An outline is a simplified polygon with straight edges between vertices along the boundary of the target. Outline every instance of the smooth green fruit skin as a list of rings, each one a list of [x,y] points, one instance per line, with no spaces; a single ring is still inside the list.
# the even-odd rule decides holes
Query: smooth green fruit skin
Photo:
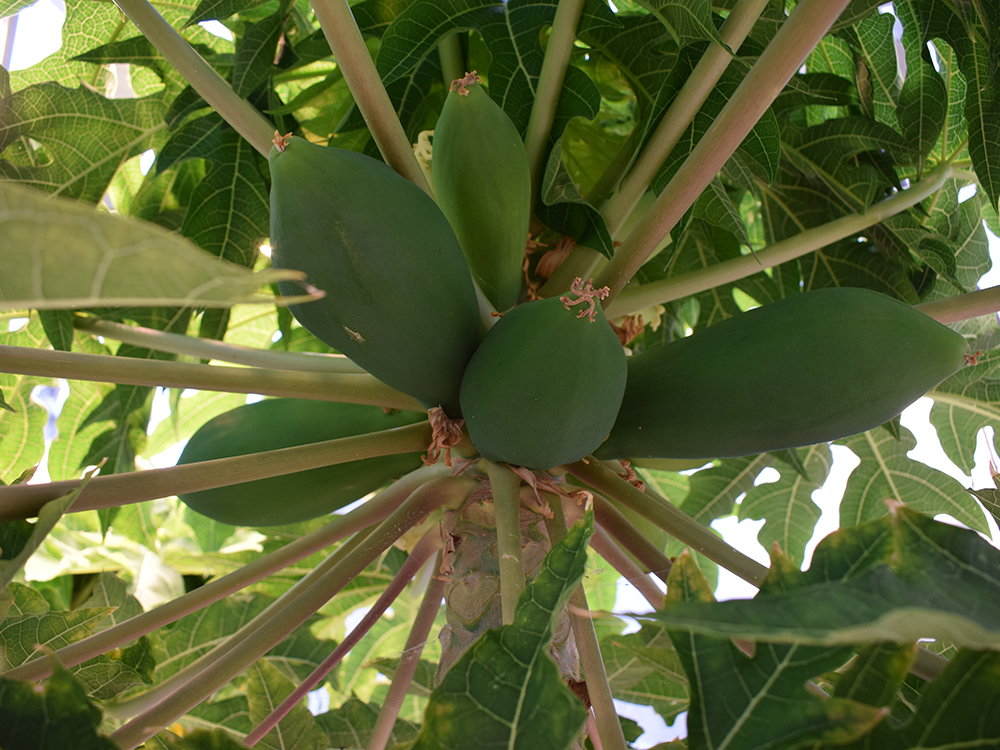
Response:
[[[558,297],[522,304],[504,315],[493,327],[470,362],[462,383],[461,402],[470,438],[483,458],[539,470],[581,460],[605,440],[615,419],[625,389],[626,367],[624,351],[598,305],[594,322],[576,317],[578,308],[567,309]]]
[[[216,521],[243,526],[272,526],[298,522],[328,514],[360,498],[421,465],[420,452],[366,459],[182,495],[180,499],[192,509]],[[380,407],[309,400],[274,398],[238,407],[212,419],[196,431],[183,450],[178,463],[184,464],[284,448],[409,425],[427,418],[423,413],[404,411],[388,415]]]
[[[802,293],[752,310],[654,350],[632,357],[628,364],[628,384],[620,413],[609,438],[594,454],[601,458],[713,458],[749,455],[830,441],[872,429],[898,415],[904,408],[963,366],[967,345],[962,336],[906,304],[879,293],[862,288],[830,288]]]
[[[469,85],[467,96],[450,91],[434,131],[432,164],[436,199],[456,234],[477,284],[497,310],[504,311],[515,305],[521,292],[522,266],[529,229],[531,188],[530,171],[525,147],[515,127],[506,114],[489,96],[480,84]]]
[[[466,261],[447,220],[429,196],[381,162],[355,152],[318,146],[294,136],[283,152],[273,149],[270,155],[272,265],[305,271],[309,282],[327,293],[322,299],[289,307],[303,327],[387,384],[417,398],[425,407],[442,406],[450,416],[458,416],[460,383],[465,366],[483,335],[476,294]],[[292,282],[278,282],[282,295],[302,294],[302,287]]]

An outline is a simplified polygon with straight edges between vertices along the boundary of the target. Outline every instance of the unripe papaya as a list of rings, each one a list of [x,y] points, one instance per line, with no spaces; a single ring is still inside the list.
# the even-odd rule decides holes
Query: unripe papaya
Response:
[[[613,425],[625,388],[626,366],[624,351],[598,304],[580,317],[567,297],[552,298],[519,305],[504,315],[489,332],[467,367],[461,390],[462,409],[471,441],[485,459],[542,470],[581,459],[600,445]]]
[[[387,384],[416,398],[427,408],[441,405],[450,416],[458,416],[460,383],[465,366],[481,339],[482,325],[474,286],[460,246],[444,215],[428,195],[380,161],[355,152],[316,145],[297,137],[277,140],[269,158],[272,183],[270,196],[272,257],[274,266],[305,271],[309,282],[327,293],[323,299],[290,306],[291,312],[306,329]],[[279,282],[279,291],[289,296],[302,292],[293,282]]]
[[[477,284],[497,310],[506,310],[516,304],[521,290],[522,266],[530,219],[531,180],[526,150],[517,130],[507,115],[487,94],[473,71],[464,78],[454,81],[434,131],[433,146],[433,178],[437,202],[454,229]]]
[[[181,495],[180,499],[192,509],[216,521],[245,526],[269,526],[299,522],[330,513],[360,498],[421,465],[421,453],[412,453],[371,458]],[[421,421],[427,415],[409,410],[387,415],[380,407],[297,399],[274,398],[238,407],[210,420],[195,432],[183,450],[178,463],[183,464],[279,449],[404,426]]]
[[[707,458],[743,456],[830,441],[869,430],[898,415],[904,408],[963,366],[967,347],[964,337],[906,304],[879,293],[862,288],[830,288],[802,293],[752,310],[629,360],[626,395],[610,437],[594,454],[602,458]]]

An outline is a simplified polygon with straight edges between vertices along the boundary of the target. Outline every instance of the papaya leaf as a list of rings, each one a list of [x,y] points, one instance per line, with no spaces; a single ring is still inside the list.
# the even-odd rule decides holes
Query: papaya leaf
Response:
[[[713,636],[751,638],[772,642],[824,645],[863,644],[875,641],[910,643],[923,638],[943,639],[964,648],[998,648],[1000,640],[1000,552],[973,531],[935,521],[904,506],[896,505],[892,514],[854,528],[844,528],[826,537],[817,547],[809,570],[802,572],[778,550],[772,550],[771,573],[754,599],[711,603],[686,601],[667,605],[663,611],[646,616],[669,626]]]
[[[45,450],[43,430],[48,420],[47,409],[32,399],[32,391],[36,386],[49,384],[49,379],[31,376],[0,373],[0,389],[5,395],[4,407],[0,412],[0,483],[13,484],[26,472],[31,471],[41,462]],[[10,346],[40,347],[45,345],[46,338],[37,316],[33,316],[22,326],[12,331],[0,331],[0,344]],[[0,236],[0,246],[4,243]]]
[[[956,480],[940,471],[909,459],[906,454],[916,446],[916,441],[909,429],[901,428],[902,439],[898,440],[884,430],[878,429],[836,442],[850,448],[860,460],[860,464],[850,475],[840,507],[840,525],[846,528],[887,514],[885,502],[887,498],[906,505],[916,511],[927,513],[947,513],[966,526],[988,533],[988,526],[982,509]]]
[[[984,506],[998,523],[1000,523],[1000,489],[990,489],[969,489],[968,491],[976,497]]]
[[[272,729],[259,740],[258,746],[278,750],[327,750],[328,738],[306,707],[300,703],[292,708]],[[255,726],[262,721],[290,695],[295,688],[295,684],[264,659],[252,664],[248,671],[247,691],[250,723]]]
[[[619,69],[631,84],[644,112],[652,105],[665,80],[677,64],[678,52],[676,46],[669,40],[667,31],[654,15],[626,15],[618,17],[622,28],[615,28],[603,26],[591,28],[580,36],[592,47],[601,51],[607,58],[614,60]]]
[[[994,425],[1000,420],[1000,407],[997,403],[997,393],[1000,386],[1000,350],[990,350],[978,358],[978,365],[964,368],[940,384],[927,395],[935,401],[930,412],[930,420],[937,430],[945,453],[963,472],[970,474],[974,465],[977,434],[981,428]]]
[[[245,746],[234,738],[231,733],[223,729],[216,728],[210,729],[199,728],[189,732],[185,732],[182,736],[165,729],[145,742],[144,750],[245,750]]]
[[[544,53],[539,41],[541,32],[554,18],[556,3],[552,1],[514,0],[505,4],[472,0],[453,0],[443,3],[433,0],[417,0],[399,15],[385,31],[376,64],[383,81],[387,86],[413,69],[436,48],[437,42],[446,34],[457,29],[475,29],[482,35],[492,56],[488,79],[490,96],[505,110],[520,133],[525,132]],[[564,125],[571,116],[580,115],[590,120],[597,112],[579,103],[594,101],[597,86],[586,76],[568,74],[560,95],[560,117]],[[595,25],[616,27],[620,24],[604,2],[586,0],[578,28],[581,34]],[[562,130],[554,126],[552,136],[557,139]]]
[[[898,76],[895,43],[893,35],[894,16],[890,14],[877,14],[862,20],[853,26],[855,48],[864,67],[858,70],[858,88],[864,113],[876,121],[900,132],[896,106],[903,81]]]
[[[188,241],[149,223],[115,216],[62,199],[45,199],[40,193],[6,183],[0,189],[0,264],[7,270],[0,284],[0,309],[95,307],[139,305],[161,305],[226,307],[236,303],[272,301],[256,294],[260,286],[278,278],[302,278],[296,271],[267,271],[256,274],[209,256]]]
[[[723,460],[716,466],[696,472],[690,478],[690,488],[679,508],[703,525],[709,525],[713,520],[730,514],[733,510],[736,499],[741,495],[750,491],[754,486],[754,482],[762,470],[772,464],[773,460],[768,454]]]
[[[68,310],[40,310],[38,315],[47,337],[55,350],[62,351],[71,351],[74,336],[73,319],[73,313]]]
[[[893,701],[897,691],[903,683],[917,650],[916,643],[902,644],[880,642],[864,646],[844,674],[837,679],[833,696],[854,700],[873,706],[889,706]]]
[[[602,215],[582,196],[562,160],[562,146],[559,140],[550,153],[542,185],[542,205],[537,206],[539,217],[548,227],[576,239],[577,244],[597,250],[610,259],[614,253],[613,242]]]
[[[513,623],[488,632],[454,665],[431,695],[423,726],[414,750],[465,746],[470,737],[476,737],[478,746],[485,748],[567,748],[583,724],[586,713],[578,698],[563,684],[556,666],[544,652],[552,636],[554,619],[584,573],[587,556],[587,544],[593,532],[593,516],[589,513],[584,521],[573,527],[564,539],[548,553],[536,578],[527,586],[519,599]]]
[[[189,27],[207,20],[224,20],[238,13],[252,9],[266,2],[266,0],[201,0],[185,22],[184,26]]]
[[[23,541],[23,547],[11,558],[0,559],[0,590],[6,588],[21,569],[31,555],[43,542],[49,533],[72,504],[88,481],[89,477],[75,489],[63,496],[45,503],[39,511],[37,520],[33,527],[30,537]]]
[[[331,747],[367,747],[379,712],[379,706],[364,702],[356,698],[351,698],[337,708],[316,716],[316,722],[326,733]],[[416,740],[419,728],[405,720],[397,719],[387,743],[388,747]]]
[[[231,83],[233,89],[240,97],[247,97],[259,86],[266,81],[271,72],[276,55],[277,47],[284,30],[284,22],[289,2],[285,0],[280,5],[276,12],[248,26],[238,40]]]
[[[996,676],[1000,667],[1000,653],[994,650],[983,652],[962,649],[950,659],[943,672],[922,689],[911,719],[901,727],[889,722],[880,723],[864,740],[848,745],[847,750],[874,748],[881,750],[908,750],[917,746],[928,750],[961,747],[994,748],[1000,747],[1000,712],[996,712],[997,688]]]
[[[688,709],[689,695],[686,676],[665,628],[647,623],[637,632],[625,635],[617,634],[606,636],[601,641],[601,651],[612,692],[616,699],[653,707],[667,722],[672,723],[675,716]]]
[[[706,0],[685,1],[673,0],[640,0],[639,4],[644,7],[662,23],[678,46],[682,46],[701,41],[713,41],[723,44],[712,18],[712,4]]]
[[[99,202],[115,173],[127,160],[149,148],[165,128],[163,121],[165,106],[159,98],[129,99],[109,99],[85,87],[70,89],[53,82],[41,83],[16,92],[5,101],[4,123],[0,130],[0,149],[6,148],[4,160],[0,160],[0,176],[27,184],[45,191],[92,203]],[[40,144],[39,148],[29,150],[27,137]]]
[[[957,53],[958,65],[967,83],[966,95],[964,99],[964,114],[968,129],[968,150],[980,184],[995,209],[1000,205],[1000,94],[995,79],[996,65],[995,52],[983,41],[990,37],[977,14],[966,17],[959,6],[945,0],[922,0],[913,7],[919,18],[923,40],[941,38]]]
[[[263,158],[231,128],[224,127],[218,148],[212,150],[210,160],[211,166],[203,181],[195,188],[180,231],[206,252],[240,266],[252,267],[257,257],[257,247],[270,236],[268,188],[263,175],[266,169]]]
[[[32,0],[3,0],[0,4],[0,18],[5,18],[18,12],[22,9],[32,5]]]
[[[807,545],[821,514],[820,508],[812,501],[811,494],[824,485],[833,461],[828,444],[821,444],[804,449],[804,459],[807,477],[782,466],[780,479],[774,483],[761,484],[749,489],[738,510],[739,519],[763,519],[766,523],[758,533],[758,541],[766,550],[776,543],[791,559],[801,562]]]
[[[691,703],[688,715],[688,746],[693,750],[747,750],[759,748],[791,748],[826,740],[838,744],[865,735],[883,716],[886,711],[842,698],[822,699],[809,691],[806,684],[809,680],[843,665],[851,656],[851,648],[789,644],[757,643],[750,657],[728,639],[706,636],[691,630],[684,630],[672,623],[668,628],[678,656],[690,682]],[[727,602],[715,603],[710,589],[689,554],[685,553],[676,559],[668,584],[667,613],[676,608],[722,606]]]
[[[0,747],[22,750],[57,750],[68,747],[84,750],[117,750],[117,744],[97,732],[101,717],[101,711],[88,700],[81,685],[64,669],[57,666],[53,674],[39,686],[29,682],[19,682],[0,678]]]

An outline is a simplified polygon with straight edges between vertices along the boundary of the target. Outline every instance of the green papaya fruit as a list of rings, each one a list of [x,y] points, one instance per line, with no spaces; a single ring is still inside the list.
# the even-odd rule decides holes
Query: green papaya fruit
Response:
[[[482,325],[474,285],[458,242],[442,212],[428,195],[381,162],[356,152],[319,146],[297,137],[278,139],[269,156],[272,184],[270,193],[272,262],[276,267],[305,271],[309,282],[327,293],[322,299],[290,306],[291,312],[306,329],[387,384],[417,398],[425,407],[442,406],[450,416],[458,417],[460,381],[466,365],[482,337]],[[302,292],[293,282],[279,282],[279,291],[287,296]]]
[[[432,166],[436,199],[459,239],[473,276],[483,293],[497,310],[504,311],[516,304],[521,291],[522,267],[530,220],[531,179],[526,150],[517,130],[505,112],[489,97],[473,71],[464,78],[454,81],[434,131]]]
[[[298,522],[328,514],[360,498],[421,465],[421,453],[409,453],[361,460],[181,495],[180,499],[192,509],[217,521],[242,526],[271,526]],[[249,454],[357,435],[413,424],[427,417],[422,413],[406,411],[386,414],[380,407],[299,399],[274,398],[238,407],[207,421],[188,441],[178,461],[182,464]]]
[[[963,366],[967,347],[964,337],[903,302],[870,290],[858,288],[830,288],[803,293],[760,307],[628,360],[628,386],[611,436],[594,454],[602,458],[709,458],[742,456],[826,442],[874,428],[899,414],[904,408]]]
[[[575,461],[591,453],[609,435],[625,389],[626,367],[624,350],[598,304],[581,317],[566,296],[521,304],[505,314],[490,331],[467,367],[461,390],[461,404],[470,439],[485,459],[542,470]]]

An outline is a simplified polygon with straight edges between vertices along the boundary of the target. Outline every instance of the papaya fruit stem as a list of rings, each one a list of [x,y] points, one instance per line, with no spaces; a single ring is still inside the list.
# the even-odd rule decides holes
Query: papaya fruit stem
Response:
[[[576,300],[568,295],[561,296],[560,300],[567,309],[583,302],[587,307],[578,312],[577,318],[587,317],[593,323],[596,312],[596,301],[605,299],[611,291],[607,286],[595,289],[592,284],[593,279],[589,279],[585,282],[578,276],[571,284],[570,294],[577,295]]]
[[[531,213],[534,213],[535,199],[539,192],[546,153],[559,97],[571,55],[575,45],[577,29],[584,5],[584,0],[559,0],[545,51],[542,66],[535,89],[533,103],[524,139],[531,178]]]
[[[635,159],[629,172],[622,181],[618,190],[601,209],[611,235],[618,233],[648,188],[656,174],[721,77],[766,5],[768,0],[739,0],[719,30],[719,34],[724,44],[712,41],[660,120],[645,146]]]
[[[68,668],[127,643],[235,593],[362,529],[381,521],[420,485],[442,473],[440,468],[423,467],[398,480],[352,511],[336,517],[324,526],[272,552],[262,555],[236,571],[214,579],[197,589],[55,651],[58,661]],[[44,656],[23,663],[3,675],[6,679],[40,680],[52,675],[52,661]]]
[[[276,609],[272,617],[244,637],[238,633],[230,638],[238,642],[208,669],[201,672],[154,707],[136,717],[109,736],[124,750],[133,750],[159,731],[198,705],[234,678],[298,627],[360,573],[408,529],[438,507],[460,503],[476,483],[472,479],[447,477],[423,485],[347,554],[340,558],[316,577],[312,572],[293,587],[298,596],[279,607],[272,604],[270,609]]]
[[[269,714],[246,736],[242,743],[251,748],[282,720],[309,692],[316,688],[384,614],[426,562],[442,548],[440,528],[435,527],[424,534],[377,600],[352,630],[316,668]]]
[[[813,49],[848,5],[850,0],[802,0],[779,30],[718,116],[658,197],[649,211],[600,273],[596,283],[610,286],[610,293],[604,304],[606,309],[623,289],[660,242],[666,236],[715,177]]]
[[[411,683],[419,665],[421,654],[439,610],[447,580],[443,575],[433,575],[424,595],[409,633],[390,685],[385,696],[369,740],[367,750],[384,750],[389,739]],[[435,569],[440,570],[443,560],[440,552],[435,562]]]
[[[385,162],[398,173],[418,186],[428,195],[432,193],[380,77],[359,29],[347,0],[312,0],[310,3],[352,95]]]
[[[272,149],[271,136],[273,126],[266,118],[244,99],[237,94],[230,86],[187,41],[145,0],[116,0],[116,4],[135,24],[156,49],[211,106],[214,110],[259,152],[266,157]]]
[[[96,477],[88,483],[72,506],[70,512],[120,506],[158,498],[189,493],[378,456],[422,451],[431,438],[431,426],[424,421],[404,427],[288,448],[145,471]],[[34,485],[23,484],[0,487],[0,520],[34,517],[46,502],[61,497],[77,488],[79,481],[67,480]]]
[[[23,374],[121,384],[171,387],[336,401],[421,411],[425,410],[415,399],[388,386],[370,375],[321,372],[297,372],[252,368],[217,366],[168,361],[146,360],[71,352],[32,349],[28,347],[0,345],[0,371],[13,374]]]
[[[485,461],[492,494],[497,534],[502,621],[505,625],[513,623],[517,602],[525,586],[525,576],[522,553],[522,538],[519,488],[521,484],[520,477],[503,464]]]

